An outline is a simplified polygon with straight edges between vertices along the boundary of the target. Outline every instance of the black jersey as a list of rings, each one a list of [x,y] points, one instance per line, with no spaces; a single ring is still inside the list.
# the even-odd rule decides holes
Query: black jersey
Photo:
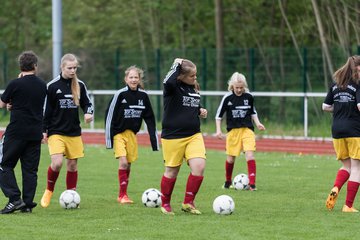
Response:
[[[43,109],[46,92],[46,83],[33,74],[13,80],[9,83],[1,97],[1,100],[5,103],[11,103],[12,107],[10,114],[10,122],[5,131],[5,136],[10,136],[15,139],[28,140],[41,140],[42,138]]]
[[[360,104],[360,86],[354,83],[350,83],[346,89],[339,89],[335,83],[330,88],[325,99],[324,104],[333,105],[333,114],[332,133],[332,137],[336,139],[341,138],[356,137],[360,137],[360,113],[357,107],[358,104]]]
[[[254,105],[254,100],[253,96],[249,93],[245,92],[238,96],[233,92],[230,92],[223,97],[221,102],[216,113],[215,119],[221,120],[224,113],[226,112],[226,117],[227,131],[236,128],[245,128],[243,127],[249,128],[254,131],[254,127],[252,121],[252,117],[250,116],[257,114]]]
[[[79,116],[78,106],[76,106],[73,100],[71,89],[71,79],[65,79],[60,75],[51,81],[47,85],[47,97],[45,106],[44,121],[44,132],[47,132],[49,136],[56,134],[67,136],[81,136],[81,130]],[[80,100],[79,98],[80,106],[84,113],[93,114],[93,106],[90,100],[87,89],[84,83],[79,80],[80,92]]]
[[[147,93],[143,89],[132,90],[127,86],[126,86],[115,93],[114,97],[112,99],[106,112],[105,134],[106,142],[106,148],[113,148],[113,138],[116,134],[124,132],[126,130],[131,130],[136,134],[140,129],[142,124],[142,120],[144,119],[148,129],[149,134],[152,147],[153,150],[159,150],[158,140],[156,130],[156,124],[154,115],[150,100]]]
[[[174,139],[188,137],[200,132],[200,120],[199,116],[200,104],[200,94],[195,89],[193,85],[189,85],[177,80],[180,73],[180,63],[174,63],[164,80],[164,88],[163,92],[164,106],[164,111],[162,123],[162,132],[161,137],[165,139]]]

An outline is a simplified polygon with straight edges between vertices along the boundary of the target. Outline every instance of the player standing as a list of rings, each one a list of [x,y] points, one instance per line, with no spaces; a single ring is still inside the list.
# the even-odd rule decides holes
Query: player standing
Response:
[[[330,88],[321,109],[325,111],[333,113],[332,133],[334,149],[336,153],[336,158],[343,163],[337,173],[334,184],[326,200],[326,206],[328,210],[333,210],[340,191],[343,185],[348,181],[347,186],[347,192],[345,204],[342,209],[343,212],[359,212],[353,206],[354,201],[359,187],[360,177],[360,88],[359,84],[360,80],[360,56],[353,56],[348,58],[346,63],[334,73],[333,77],[335,81]]]
[[[75,55],[67,53],[61,59],[61,74],[47,84],[47,96],[44,117],[44,139],[48,141],[49,152],[51,159],[51,164],[48,168],[47,177],[47,187],[41,200],[41,206],[45,208],[50,204],[56,182],[63,163],[63,157],[65,156],[67,160],[66,163],[67,170],[66,179],[66,185],[67,189],[76,190],[78,177],[77,160],[84,156],[84,149],[81,137],[81,130],[79,116],[79,107],[81,107],[84,113],[84,119],[85,123],[90,123],[93,119],[93,106],[90,100],[87,89],[84,83],[78,79],[76,72],[79,64],[78,60]]]
[[[18,59],[20,70],[19,78],[13,80],[9,83],[1,97],[0,106],[2,108],[6,107],[11,110],[10,115],[10,122],[5,131],[2,137],[0,145],[0,186],[5,196],[9,198],[8,204],[1,210],[0,214],[8,214],[20,209],[23,212],[31,213],[33,209],[37,204],[33,202],[37,185],[37,174],[40,157],[42,133],[43,107],[46,95],[46,86],[45,82],[36,76],[38,57],[31,51],[26,51],[21,54]],[[21,192],[17,184],[16,178],[14,170],[20,158],[22,173],[22,181],[23,191],[21,200]]]
[[[131,164],[137,160],[138,156],[138,148],[136,136],[141,127],[142,121],[144,119],[147,125],[148,130],[153,151],[158,151],[159,149],[155,119],[150,100],[147,94],[144,90],[142,79],[143,79],[143,70],[135,66],[130,66],[125,72],[125,79],[126,87],[123,88],[116,92],[111,101],[106,114],[105,135],[107,148],[114,148],[114,152],[115,158],[119,160],[118,176],[119,186],[119,194],[117,200],[119,203],[126,204],[130,204],[134,202],[128,197],[127,190],[131,168]]]
[[[164,112],[162,124],[162,131],[161,138],[165,168],[164,174],[161,180],[162,205],[161,210],[164,214],[174,215],[170,203],[171,197],[179,171],[184,159],[185,159],[191,171],[188,177],[184,200],[182,204],[182,210],[194,214],[202,214],[195,206],[194,201],[203,180],[203,176],[206,164],[205,147],[203,137],[200,131],[200,121],[199,117],[206,118],[208,111],[200,106],[200,95],[195,86],[197,69],[195,64],[188,60],[176,58],[164,81],[163,100],[164,98]]]
[[[264,125],[260,122],[254,106],[254,98],[249,92],[249,91],[245,76],[241,73],[235,72],[231,77],[228,83],[228,88],[229,92],[223,97],[218,109],[215,117],[216,121],[216,136],[221,139],[223,136],[221,129],[221,123],[223,114],[226,113],[226,121],[228,134],[226,140],[226,150],[227,158],[225,162],[225,176],[226,180],[223,187],[227,189],[232,187],[232,174],[236,157],[239,156],[242,151],[245,152],[245,157],[247,162],[250,190],[252,191],[256,190],[255,179],[256,181],[256,164],[254,154],[256,147],[255,137],[253,121],[259,130],[265,130]]]

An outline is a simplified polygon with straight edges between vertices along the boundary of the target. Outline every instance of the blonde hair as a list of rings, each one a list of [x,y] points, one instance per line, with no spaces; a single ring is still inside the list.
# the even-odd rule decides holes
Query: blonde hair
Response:
[[[187,59],[183,59],[181,65],[180,71],[180,75],[178,76],[178,80],[180,80],[181,81],[185,76],[191,74],[195,69],[196,71],[196,65],[191,61]]]
[[[234,84],[237,83],[243,83],[244,85],[245,92],[249,92],[248,84],[247,83],[246,79],[244,75],[238,72],[234,72],[236,73],[233,73],[229,81],[228,82],[228,91],[233,91],[234,89]]]
[[[342,89],[346,88],[350,81],[353,81],[358,84],[360,80],[359,77],[356,67],[360,65],[360,56],[356,55],[355,56],[349,57],[346,63],[333,74],[333,77],[338,87]]]
[[[144,71],[140,68],[134,65],[133,65],[129,67],[125,70],[125,74],[124,81],[125,81],[131,70],[134,70],[138,73],[139,77],[139,81],[140,79],[138,86],[139,87],[142,89],[144,89],[144,85],[143,81],[144,75]]]
[[[80,88],[77,76],[75,73],[75,77],[72,79],[71,84],[71,89],[73,100],[76,106],[79,106],[80,92]],[[63,68],[67,62],[76,62],[77,67],[79,64],[79,62],[77,58],[74,54],[68,53],[61,58],[61,68]]]

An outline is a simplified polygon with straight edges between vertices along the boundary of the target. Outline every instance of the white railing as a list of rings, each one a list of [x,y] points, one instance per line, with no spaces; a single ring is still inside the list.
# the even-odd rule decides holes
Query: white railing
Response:
[[[303,111],[304,119],[303,123],[304,127],[304,137],[307,138],[308,136],[308,97],[320,97],[324,98],[326,95],[326,93],[316,92],[305,92],[307,93],[299,92],[252,92],[252,95],[256,96],[265,97],[299,97],[303,98],[304,108],[304,113]],[[92,102],[95,104],[95,96],[100,95],[114,95],[118,90],[89,90],[89,94]],[[201,96],[223,96],[229,92],[225,91],[201,91]],[[163,91],[161,90],[149,90],[146,92],[150,95],[162,95]],[[94,125],[95,120],[90,123],[90,131],[96,131]],[[0,90],[1,95],[5,90]],[[94,104],[94,109],[96,109],[95,106]]]
[[[308,136],[308,97],[320,97],[324,98],[326,95],[326,93],[314,92],[309,92],[305,93],[301,92],[252,92],[252,95],[256,96],[267,97],[299,97],[303,98],[304,108],[304,137],[307,138]],[[95,103],[95,95],[114,95],[117,90],[93,90],[89,92],[90,96],[93,103]],[[229,92],[225,91],[201,91],[201,96],[223,96]],[[146,92],[150,95],[162,95],[163,91],[161,90],[149,90]],[[95,131],[94,124],[94,120],[90,126],[90,130]]]

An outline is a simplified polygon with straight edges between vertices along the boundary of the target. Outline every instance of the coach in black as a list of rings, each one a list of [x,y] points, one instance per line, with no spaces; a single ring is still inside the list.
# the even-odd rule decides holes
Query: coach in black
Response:
[[[35,195],[37,184],[37,175],[40,156],[40,152],[42,136],[42,128],[43,108],[46,95],[46,83],[36,76],[37,66],[37,56],[31,51],[26,51],[21,54],[18,59],[21,72],[18,78],[9,83],[1,97],[0,106],[2,108],[6,107],[11,110],[10,115],[10,121],[2,137],[0,145],[0,186],[2,191],[9,201],[0,213],[5,214],[12,213],[18,210],[22,212],[32,212],[32,208],[37,205],[33,201]],[[21,192],[17,184],[14,169],[19,159],[21,163],[23,192],[21,197]]]

